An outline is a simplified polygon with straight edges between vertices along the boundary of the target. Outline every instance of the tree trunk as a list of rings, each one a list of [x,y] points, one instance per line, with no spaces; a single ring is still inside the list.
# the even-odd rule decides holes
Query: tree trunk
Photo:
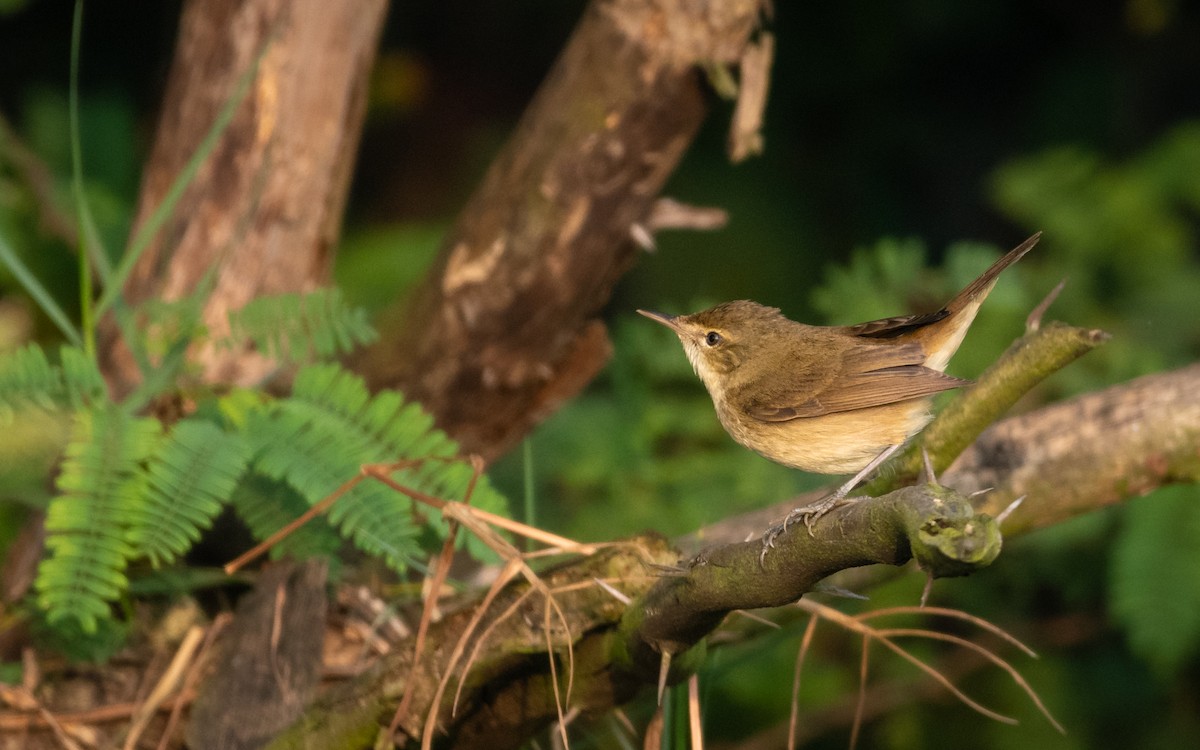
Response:
[[[213,287],[204,304],[203,321],[215,336],[228,330],[226,314],[261,295],[311,290],[327,281],[365,111],[366,87],[386,9],[385,0],[190,0],[185,6],[155,142],[144,172],[134,226],[134,237],[166,199],[170,186],[199,147],[223,107],[236,95],[240,78],[258,62],[258,72],[219,141],[133,269],[123,291],[132,305],[151,299],[176,300],[193,293],[211,271]],[[269,372],[271,362],[246,350],[206,347],[190,353],[208,382],[252,384]],[[137,371],[110,323],[104,330],[104,371],[119,393],[136,384]]]

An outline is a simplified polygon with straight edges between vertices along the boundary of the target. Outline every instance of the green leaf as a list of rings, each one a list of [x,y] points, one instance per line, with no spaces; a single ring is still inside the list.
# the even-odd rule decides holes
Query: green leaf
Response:
[[[62,396],[64,404],[74,410],[85,408],[103,401],[107,398],[107,386],[94,359],[77,348],[64,346],[60,351],[59,363],[63,378],[63,391]]]
[[[249,458],[249,448],[240,436],[226,433],[212,423],[200,420],[185,420],[176,424],[167,439],[159,444],[145,470],[145,493],[133,510],[127,539],[138,556],[148,557],[155,566],[170,562],[187,551],[200,537],[200,532],[208,527],[230,497],[245,469]]]
[[[16,253],[10,245],[2,232],[0,232],[0,262],[6,266],[30,296],[57,327],[70,343],[77,346],[81,345],[82,339],[81,334],[58,303]]]
[[[1132,649],[1146,659],[1161,677],[1171,677],[1200,649],[1200,486],[1166,487],[1126,508],[1124,526],[1113,548],[1110,576],[1112,616],[1124,626]]]
[[[60,352],[60,363],[57,367],[51,363],[41,348],[35,344],[29,344],[14,352],[0,357],[0,421],[10,419],[13,411],[26,406],[33,406],[49,411],[65,408],[84,408],[104,400],[105,384],[93,360],[76,348],[64,346]]]
[[[231,503],[256,539],[263,540],[303,514],[310,507],[305,498],[285,483],[275,481],[261,475],[248,474],[233,492]],[[271,549],[271,558],[276,559],[288,555],[299,558],[331,556],[342,544],[336,533],[321,516],[301,526]]]
[[[248,339],[259,352],[283,364],[306,362],[318,358],[328,359],[351,351],[358,346],[374,341],[378,337],[368,320],[365,309],[345,305],[340,290],[333,288],[319,290],[306,294],[283,294],[256,298],[239,310],[229,313],[231,336],[217,343],[227,347],[238,346]]]
[[[856,249],[848,267],[832,265],[827,268],[822,285],[812,293],[813,306],[822,313],[830,324],[849,324],[897,315],[909,308],[906,297],[916,286],[916,282],[925,266],[925,248],[922,242],[914,239],[900,240],[887,238],[880,240],[873,247]]]
[[[400,394],[386,390],[372,398],[361,379],[335,365],[318,365],[303,369],[296,375],[292,396],[267,405],[247,417],[246,436],[254,451],[254,469],[268,477],[286,482],[313,505],[359,475],[362,464],[394,462],[409,459],[427,459],[395,473],[397,482],[424,493],[451,500],[461,500],[473,472],[465,462],[453,459],[457,453],[456,443],[432,425],[432,419],[415,404],[406,403]],[[421,528],[414,524],[414,509],[409,498],[376,481],[363,479],[339,498],[329,510],[329,520],[365,552],[382,557],[394,570],[403,571],[423,552],[417,541]],[[480,479],[471,503],[494,512],[503,512],[505,502],[485,478]],[[440,535],[446,534],[441,523],[431,527]],[[473,555],[480,552],[476,544],[471,546]]]
[[[50,502],[45,525],[49,555],[40,565],[36,582],[39,606],[43,608],[51,625],[74,619],[84,632],[94,632],[98,622],[109,618],[109,603],[121,596],[128,585],[123,571],[133,551],[125,539],[127,526],[143,491],[138,465],[148,456],[161,435],[157,420],[132,418],[114,405],[106,404],[78,413],[57,485],[60,494]]]

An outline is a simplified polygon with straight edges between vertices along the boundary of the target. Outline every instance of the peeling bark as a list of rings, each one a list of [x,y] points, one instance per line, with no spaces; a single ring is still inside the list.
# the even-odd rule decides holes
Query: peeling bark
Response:
[[[631,241],[651,213],[665,181],[677,165],[705,115],[705,84],[697,68],[704,64],[732,64],[740,59],[759,21],[759,0],[720,0],[710,3],[689,3],[678,0],[598,0],[592,3],[519,125],[447,237],[431,272],[408,308],[389,314],[381,342],[353,362],[374,387],[397,387],[423,403],[466,450],[493,459],[583,388],[607,361],[611,347],[598,316],[614,285],[634,261],[637,250]]]

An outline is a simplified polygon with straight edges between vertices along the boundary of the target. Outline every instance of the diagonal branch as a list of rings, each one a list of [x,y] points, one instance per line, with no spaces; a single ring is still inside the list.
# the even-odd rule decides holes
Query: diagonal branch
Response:
[[[966,492],[991,487],[979,504],[982,511],[994,514],[1018,497],[1029,496],[1005,524],[1006,535],[1029,532],[1176,483],[1200,482],[1200,370],[1200,362],[1169,372],[1153,374],[1002,421],[985,432],[942,479]]]
[[[662,540],[646,538],[611,547],[540,575],[562,609],[562,625],[551,632],[537,612],[546,598],[530,595],[531,583],[521,581],[493,594],[487,613],[470,607],[430,628],[424,660],[414,670],[411,648],[400,648],[369,675],[350,684],[312,709],[302,722],[277,739],[274,748],[342,745],[349,736],[368,736],[394,712],[389,708],[404,695],[412,696],[408,717],[419,716],[436,705],[440,724],[456,747],[512,748],[559,717],[555,662],[565,669],[570,655],[574,663],[571,710],[601,710],[620,704],[656,680],[662,653],[673,653],[671,679],[677,680],[694,670],[704,652],[703,639],[732,610],[793,602],[823,577],[845,567],[874,563],[903,564],[915,553],[935,575],[961,575],[965,566],[985,565],[999,552],[998,537],[986,519],[976,517],[966,498],[942,487],[908,487],[889,495],[836,510],[814,525],[812,537],[802,526],[782,536],[766,560],[766,570],[759,569],[760,541],[723,546],[668,574],[661,572],[678,558]],[[462,650],[462,634],[468,629],[487,634],[474,656],[475,668],[464,679],[453,702],[443,687]],[[635,601],[628,605],[607,594],[611,586]],[[413,738],[420,733],[420,726],[404,724],[399,728]]]
[[[607,360],[611,348],[599,314],[615,284],[636,259],[635,235],[644,241],[662,187],[679,162],[705,116],[706,87],[698,68],[737,63],[758,24],[761,0],[720,0],[700,4],[675,0],[593,0],[512,136],[463,210],[426,279],[409,304],[384,315],[381,342],[358,357],[353,366],[375,387],[397,387],[424,404],[465,451],[493,459],[586,385]]]

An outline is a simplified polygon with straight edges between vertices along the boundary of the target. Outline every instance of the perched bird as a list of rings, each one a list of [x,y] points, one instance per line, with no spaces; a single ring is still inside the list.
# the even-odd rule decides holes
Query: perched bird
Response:
[[[1003,256],[937,312],[882,319],[849,326],[813,326],[791,321],[776,309],[745,300],[729,302],[692,314],[676,316],[642,310],[637,312],[675,331],[693,368],[711,395],[720,423],[737,442],[780,464],[816,473],[856,475],[831,495],[814,505],[795,510],[784,525],[802,517],[808,524],[838,504],[865,477],[929,422],[932,395],[968,383],[943,373],[951,357],[959,347],[980,306],[994,286],[1000,273],[1027,253],[1040,240],[1040,231]]]

